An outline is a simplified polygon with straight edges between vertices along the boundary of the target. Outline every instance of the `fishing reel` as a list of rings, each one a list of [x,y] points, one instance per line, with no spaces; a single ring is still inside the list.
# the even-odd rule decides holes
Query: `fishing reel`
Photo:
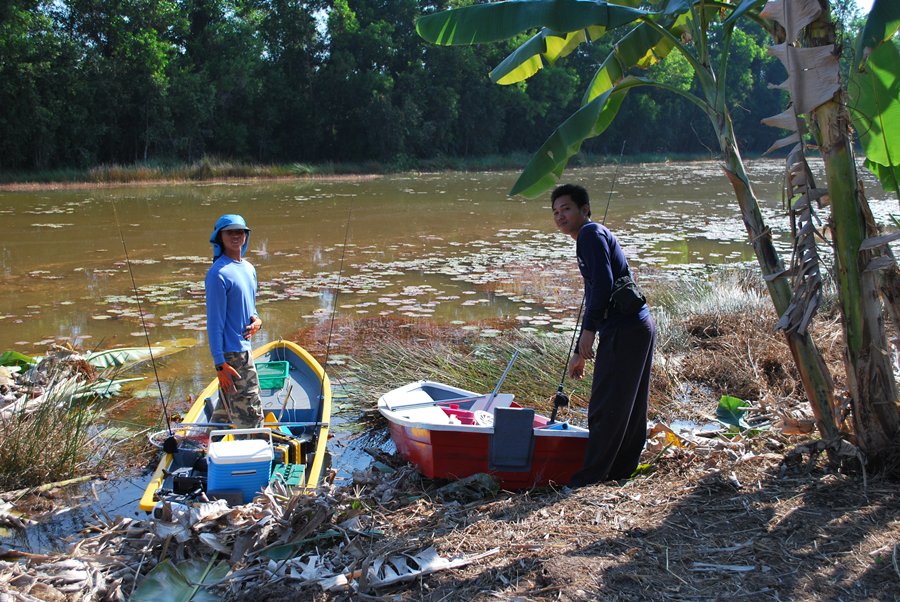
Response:
[[[557,391],[554,397],[554,410],[561,407],[567,407],[570,402],[570,397],[564,393],[561,386]]]
[[[568,406],[570,402],[570,399],[568,395],[564,393],[562,384],[560,384],[554,397],[554,406],[550,418],[550,424],[555,423],[559,408]]]
[[[163,441],[162,448],[164,452],[169,454],[173,454],[177,452],[179,448],[179,440],[173,435],[171,435]]]

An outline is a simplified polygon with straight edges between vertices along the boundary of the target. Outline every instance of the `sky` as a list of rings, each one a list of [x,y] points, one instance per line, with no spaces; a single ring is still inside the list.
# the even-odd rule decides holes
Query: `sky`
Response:
[[[856,0],[856,5],[860,8],[864,15],[870,11],[872,4],[873,0]]]

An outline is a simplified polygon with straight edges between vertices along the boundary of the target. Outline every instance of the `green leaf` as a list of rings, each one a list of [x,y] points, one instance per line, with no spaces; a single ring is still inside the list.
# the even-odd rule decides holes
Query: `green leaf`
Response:
[[[848,104],[854,125],[859,135],[866,158],[866,165],[878,178],[885,190],[897,191],[900,172],[900,94],[896,93],[900,81],[900,50],[896,42],[888,42],[879,46],[869,57],[864,71],[851,70],[848,88],[850,99]]]
[[[594,76],[584,96],[583,104],[587,103],[614,86],[624,75],[629,68],[636,67],[647,69],[665,58],[675,46],[673,41],[646,23],[641,23],[626,34],[617,42]],[[690,13],[676,13],[667,11],[667,15],[659,25],[676,33],[685,27],[691,17]],[[679,6],[679,2],[673,2],[674,6]],[[669,11],[674,10],[670,5]]]
[[[749,403],[741,399],[735,397],[724,395],[720,399],[716,412],[717,419],[722,423],[736,427],[741,430],[750,429],[750,425],[743,419],[746,412],[744,408],[749,407]]]
[[[543,66],[545,61],[550,64],[572,52],[578,45],[586,40],[585,29],[560,35],[548,29],[544,29],[518,48],[494,69],[489,73],[492,81],[501,85],[507,85],[523,81],[538,72]]]
[[[723,25],[727,26],[732,24],[741,16],[752,9],[760,7],[765,4],[766,0],[742,0],[738,7],[723,21]]]
[[[866,159],[864,162],[865,167],[871,171],[880,182],[883,188],[887,191],[900,192],[900,167],[883,165],[878,164]],[[900,228],[900,223],[896,225]]]
[[[144,380],[142,376],[133,378],[119,379],[113,380],[105,379],[101,379],[86,385],[80,386],[71,392],[68,396],[73,400],[78,399],[98,397],[104,398],[118,395],[121,391],[121,385],[126,383]],[[62,391],[58,395],[63,396]]]
[[[557,128],[533,156],[512,188],[510,195],[521,194],[528,197],[535,197],[552,187],[561,175],[569,159],[578,152],[584,140],[600,135],[609,125],[615,117],[629,89],[635,86],[653,84],[646,79],[630,76],[625,78],[617,85],[583,106]]]
[[[580,0],[542,0],[520,1],[513,0],[487,4],[482,4],[452,9],[420,17],[416,23],[416,31],[423,39],[439,45],[466,45],[504,40],[544,26],[558,32],[571,32],[590,27],[603,26],[610,29],[629,23],[640,17],[654,13],[635,8],[598,1]]]
[[[187,602],[192,601],[211,602],[221,599],[205,590],[204,586],[219,584],[227,575],[230,569],[226,561],[222,561],[213,566],[214,556],[209,563],[194,559],[182,562],[177,566],[167,559],[154,567],[137,588],[131,598],[132,602],[154,601],[165,600],[175,602]]]
[[[101,369],[121,367],[125,365],[149,360],[153,357],[161,357],[167,350],[163,347],[132,347],[107,350],[89,354],[86,359],[90,365]]]
[[[4,351],[0,356],[0,366],[19,366],[24,370],[34,365],[36,361],[34,358],[15,351]]]
[[[864,68],[864,64],[875,49],[893,37],[900,28],[900,3],[895,0],[875,0],[862,30],[857,40],[855,51],[855,60],[856,70]]]
[[[546,27],[519,47],[491,72],[490,77],[496,84],[507,85],[523,81],[538,72],[545,64],[552,64],[571,53],[582,43],[589,40],[596,41],[606,34],[610,28],[597,24],[575,31],[560,33]],[[640,4],[641,0],[619,0],[616,4],[633,8]]]

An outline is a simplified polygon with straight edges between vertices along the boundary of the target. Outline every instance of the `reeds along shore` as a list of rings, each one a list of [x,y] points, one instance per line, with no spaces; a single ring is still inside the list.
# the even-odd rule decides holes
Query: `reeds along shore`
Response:
[[[401,157],[392,162],[330,163],[315,164],[303,163],[263,164],[210,157],[191,163],[146,162],[129,165],[109,164],[82,169],[66,168],[24,172],[0,172],[0,189],[19,189],[26,186],[36,188],[59,186],[70,184],[86,185],[129,184],[181,181],[202,181],[211,180],[354,177],[403,172],[519,170],[529,159],[525,153],[501,156],[467,157],[441,157],[424,160]],[[708,156],[643,154],[623,157],[622,161],[630,163],[651,163],[678,160],[684,161],[709,159]],[[620,160],[618,156],[581,154],[571,162],[571,166],[611,164]]]
[[[729,395],[753,402],[789,404],[791,413],[804,417],[811,414],[805,404],[804,391],[783,336],[772,328],[777,319],[757,274],[743,270],[721,270],[707,279],[685,279],[666,284],[651,273],[641,273],[659,331],[652,376],[650,418],[662,421],[706,419],[715,409],[721,395]],[[521,352],[503,385],[505,392],[514,393],[518,402],[546,413],[552,411],[552,401],[561,378],[572,336],[562,331],[555,336],[521,334],[512,323],[493,323],[486,325],[503,333],[487,340],[476,331],[430,323],[377,319],[356,324],[341,334],[343,347],[357,351],[352,365],[354,387],[362,397],[364,391],[385,391],[401,383],[425,378],[463,384],[470,389],[491,391],[515,349]],[[839,387],[843,380],[843,366],[839,352],[840,326],[827,300],[815,328],[815,336],[822,340],[826,361]],[[582,420],[589,395],[590,378],[580,381],[566,380],[565,387],[572,399],[571,421]]]

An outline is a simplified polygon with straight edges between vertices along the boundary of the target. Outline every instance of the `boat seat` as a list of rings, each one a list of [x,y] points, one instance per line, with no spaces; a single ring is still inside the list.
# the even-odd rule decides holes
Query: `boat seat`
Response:
[[[383,396],[383,400],[390,410],[397,411],[407,406],[411,406],[434,403],[434,399],[426,392],[421,389],[414,389],[408,391],[394,392],[388,393]]]
[[[491,405],[491,410],[495,410],[498,408],[509,408],[514,400],[514,394],[497,394],[494,399]],[[475,400],[469,409],[473,412],[487,409],[487,405],[490,395],[486,395]]]
[[[427,406],[423,407],[396,410],[397,414],[405,419],[417,422],[442,425],[451,423],[449,415],[440,408],[435,406]]]
[[[534,434],[533,423],[535,413],[533,409],[519,408],[497,408],[494,414],[494,425],[489,446],[489,466],[491,470],[515,472],[527,472],[531,470],[534,447]]]

